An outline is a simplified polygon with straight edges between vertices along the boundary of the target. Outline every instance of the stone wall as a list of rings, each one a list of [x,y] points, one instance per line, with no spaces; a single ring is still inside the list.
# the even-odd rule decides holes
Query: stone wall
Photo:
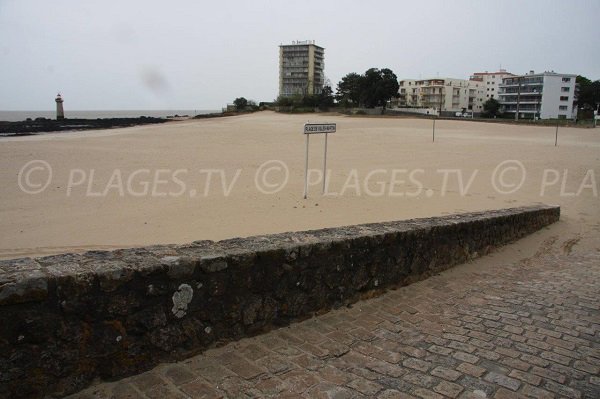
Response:
[[[257,333],[377,294],[389,288],[407,284],[486,253],[495,248],[531,233],[559,219],[560,207],[536,206],[434,218],[372,224],[224,240],[219,242],[199,241],[184,245],[166,245],[111,251],[93,251],[82,254],[68,254],[31,259],[0,261],[0,397],[38,397],[49,393],[58,396],[74,392],[88,385],[94,378],[113,379],[149,369],[161,361],[179,359],[195,354],[209,347]]]

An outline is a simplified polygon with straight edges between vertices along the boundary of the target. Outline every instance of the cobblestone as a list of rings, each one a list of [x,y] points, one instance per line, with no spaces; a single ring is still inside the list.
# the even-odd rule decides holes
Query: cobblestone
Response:
[[[379,297],[265,334],[209,350],[200,355],[175,364],[165,364],[145,373],[115,382],[102,383],[75,394],[74,398],[106,397],[153,398],[221,398],[268,397],[301,398],[547,398],[560,397],[590,399],[600,397],[600,253],[574,254],[547,253],[543,256],[512,264],[487,261],[460,266],[409,286],[390,291]]]

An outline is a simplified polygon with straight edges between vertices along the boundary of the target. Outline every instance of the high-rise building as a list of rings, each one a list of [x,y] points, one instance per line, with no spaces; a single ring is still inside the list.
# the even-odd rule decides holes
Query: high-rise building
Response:
[[[518,119],[550,118],[569,119],[575,118],[577,114],[577,109],[576,105],[577,95],[576,74],[563,74],[552,72],[536,73],[531,70],[529,74],[504,78],[499,87],[499,100],[505,113],[516,115]]]
[[[324,48],[316,45],[314,41],[295,41],[288,45],[280,45],[279,56],[279,97],[287,97],[320,94],[323,88],[324,82]]]

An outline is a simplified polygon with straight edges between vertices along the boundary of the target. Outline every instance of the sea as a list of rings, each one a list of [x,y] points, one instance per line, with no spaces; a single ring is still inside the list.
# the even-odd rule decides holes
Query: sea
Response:
[[[109,118],[136,118],[141,116],[163,118],[178,116],[185,116],[192,117],[197,115],[221,112],[221,110],[89,110],[69,111],[65,110],[65,117],[73,119],[86,119]],[[34,119],[40,117],[51,119],[56,119],[56,111],[0,111],[0,121],[8,121],[12,122],[23,121],[29,118]]]

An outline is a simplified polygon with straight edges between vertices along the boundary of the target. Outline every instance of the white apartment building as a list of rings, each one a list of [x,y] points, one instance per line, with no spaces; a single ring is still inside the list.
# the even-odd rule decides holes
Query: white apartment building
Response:
[[[434,78],[421,80],[407,79],[399,81],[399,96],[398,103],[399,107],[410,107],[429,108],[433,109],[436,114],[443,115],[453,115],[457,112],[467,111],[468,112],[478,113],[482,112],[483,98],[483,82],[450,78]]]
[[[531,70],[529,74],[507,77],[503,81],[499,86],[499,100],[505,113],[517,115],[519,119],[532,119],[537,118],[546,119],[550,118],[569,119],[575,118],[577,114],[577,108],[575,103],[577,99],[576,74],[562,74],[553,72],[536,73]]]
[[[491,98],[498,100],[499,96],[499,87],[502,82],[504,78],[515,76],[503,69],[498,70],[500,71],[494,72],[478,72],[471,75],[470,80],[475,81],[482,82],[483,94],[482,100],[484,103]]]

